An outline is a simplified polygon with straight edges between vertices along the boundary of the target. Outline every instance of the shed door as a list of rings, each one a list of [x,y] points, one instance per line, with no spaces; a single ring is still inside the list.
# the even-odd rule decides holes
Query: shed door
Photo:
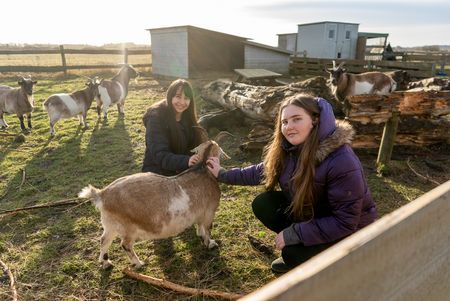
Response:
[[[338,53],[337,56],[339,56],[339,52],[342,59],[353,59],[351,51],[351,45],[352,33],[353,27],[350,25],[345,25],[344,28],[343,38],[342,40],[340,49],[338,49]]]
[[[337,24],[326,24],[325,37],[326,43],[325,43],[327,46],[325,50],[325,58],[336,58],[336,51],[337,31]]]

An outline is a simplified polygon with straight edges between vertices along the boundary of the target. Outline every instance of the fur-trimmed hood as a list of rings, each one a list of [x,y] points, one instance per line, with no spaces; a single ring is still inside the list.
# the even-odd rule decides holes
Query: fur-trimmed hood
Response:
[[[332,134],[328,136],[319,143],[319,147],[316,156],[317,163],[322,162],[327,156],[338,148],[345,144],[351,144],[355,134],[355,132],[353,128],[349,122],[345,121],[336,120],[336,128]]]

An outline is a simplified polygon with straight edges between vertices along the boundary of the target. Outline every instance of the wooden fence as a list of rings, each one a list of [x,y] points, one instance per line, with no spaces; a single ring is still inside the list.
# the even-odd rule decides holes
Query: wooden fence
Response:
[[[67,64],[66,54],[79,54],[108,55],[123,55],[123,63],[128,63],[129,56],[134,55],[151,55],[151,50],[147,49],[129,49],[125,48],[124,50],[114,49],[65,49],[63,45],[60,45],[59,49],[44,49],[22,50],[0,50],[0,55],[39,55],[60,54],[61,58],[61,65],[49,66],[22,65],[14,66],[0,66],[0,72],[62,72],[66,75],[68,70],[95,69],[107,69],[118,68],[119,64],[108,64],[86,65],[73,65]],[[133,64],[134,67],[151,67],[151,63],[146,64]]]
[[[370,225],[345,239],[286,274],[240,300],[251,301],[277,300],[290,301],[304,300],[315,301],[344,300],[353,301],[361,300],[370,301],[384,300],[388,301],[405,300],[413,301],[432,300],[449,300],[450,290],[450,180],[406,205],[387,215]]]
[[[382,72],[396,70],[406,70],[411,77],[420,78],[432,77],[435,76],[435,68],[436,64],[432,62],[414,62],[392,61],[374,61],[352,60],[335,59],[336,63],[345,62],[345,68],[352,73],[359,73],[371,71],[380,71]],[[290,75],[298,75],[329,76],[324,69],[332,67],[332,59],[305,58],[301,57],[292,57],[290,60]]]

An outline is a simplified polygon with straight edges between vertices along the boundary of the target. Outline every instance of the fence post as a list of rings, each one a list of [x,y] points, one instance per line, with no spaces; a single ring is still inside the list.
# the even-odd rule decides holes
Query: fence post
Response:
[[[124,51],[124,63],[127,64],[128,64],[128,48],[125,48]]]
[[[67,75],[67,68],[65,54],[64,47],[63,45],[59,45],[60,49],[62,64],[64,75],[65,78]]]
[[[391,117],[387,121],[384,128],[380,145],[377,160],[377,167],[382,169],[382,165],[386,165],[390,161],[394,144],[396,133],[398,127],[399,117],[399,111],[393,111]]]

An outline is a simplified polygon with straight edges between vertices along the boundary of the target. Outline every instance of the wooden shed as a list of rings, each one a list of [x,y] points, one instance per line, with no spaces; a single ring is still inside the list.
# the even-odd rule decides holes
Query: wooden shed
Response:
[[[247,38],[227,34],[187,25],[182,26],[147,29],[151,35],[152,59],[152,72],[154,76],[165,76],[179,78],[190,78],[195,77],[203,72],[214,71],[223,71],[227,72],[235,69],[244,67],[244,42]]]
[[[245,68],[248,69],[266,69],[275,72],[285,74],[289,74],[289,69],[290,57],[293,52],[280,48],[266,45],[249,41],[244,42],[245,46]]]

